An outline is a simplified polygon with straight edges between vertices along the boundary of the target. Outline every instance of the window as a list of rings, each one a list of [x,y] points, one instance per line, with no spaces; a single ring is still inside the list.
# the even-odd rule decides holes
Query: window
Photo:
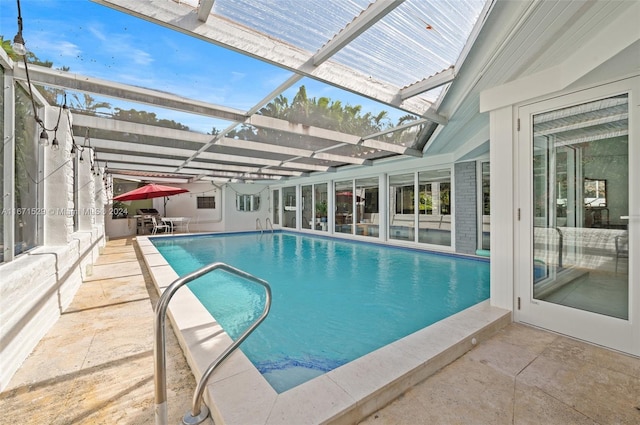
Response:
[[[532,107],[532,124],[526,132],[532,148],[526,159],[533,167],[530,171],[533,184],[529,210],[533,216],[532,239],[526,240],[529,245],[528,260],[530,277],[526,280],[534,299],[622,319],[628,321],[631,295],[627,241],[629,237],[629,223],[627,214],[632,211],[631,200],[636,187],[630,184],[630,171],[633,163],[632,156],[630,109],[632,103],[626,93],[612,97],[590,100],[586,103],[565,105],[563,98]],[[599,292],[606,282],[607,292]]]
[[[260,210],[260,195],[251,195],[237,194],[236,197],[236,207],[237,211],[251,212]]]
[[[418,188],[419,192],[418,213],[418,242],[446,246],[451,246],[451,205],[450,200],[451,178],[451,173],[450,169],[423,171],[418,173]]]
[[[585,207],[607,207],[606,180],[602,179],[593,179],[585,177],[584,182],[584,201]]]
[[[451,169],[443,169],[389,176],[389,223],[388,238],[392,239],[446,246],[451,246],[451,206],[450,202],[451,174]]]
[[[377,237],[379,234],[379,181],[378,177],[370,177],[372,178],[358,179],[355,181],[356,191],[356,234],[364,236]]]
[[[282,226],[289,228],[296,228],[296,186],[291,186],[289,187],[284,187],[282,190],[282,201],[283,205]]]
[[[280,224],[280,205],[279,207],[280,191],[278,190],[273,190],[272,192],[273,206],[273,224]]]
[[[303,185],[301,191],[302,189],[302,228],[307,229],[311,229],[315,221],[313,215],[313,201],[312,197],[313,191],[312,185]]]
[[[34,119],[31,101],[28,95],[21,87],[17,85],[15,104],[15,211],[36,211],[38,206],[39,174],[39,165],[38,160],[40,151],[36,134],[36,123]],[[17,255],[37,246],[39,239],[39,215],[33,214],[14,214],[14,237],[15,241],[14,254]]]
[[[347,181],[335,182],[335,232],[340,233],[352,233],[353,215],[353,180]]]
[[[323,183],[314,185],[315,192],[315,196],[314,200],[315,204],[315,212],[316,220],[315,229],[318,230],[327,231],[328,229],[327,223],[328,211],[328,183]]]
[[[197,197],[197,209],[215,209],[215,196],[203,196],[201,197]]]
[[[415,189],[415,173],[392,176],[389,177],[389,239],[415,241],[415,224],[414,207],[415,201],[414,197]]]

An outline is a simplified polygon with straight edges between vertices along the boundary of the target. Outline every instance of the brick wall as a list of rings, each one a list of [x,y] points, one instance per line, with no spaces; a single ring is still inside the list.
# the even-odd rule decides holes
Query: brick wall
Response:
[[[478,245],[477,238],[477,183],[476,162],[464,162],[462,163],[456,163],[454,167],[455,185],[455,242],[456,252],[467,254],[475,254]]]

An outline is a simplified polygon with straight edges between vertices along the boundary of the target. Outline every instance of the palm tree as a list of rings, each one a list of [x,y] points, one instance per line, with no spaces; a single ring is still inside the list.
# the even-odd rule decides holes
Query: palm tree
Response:
[[[90,95],[86,93],[79,94],[75,92],[71,97],[70,103],[70,107],[76,111],[80,111],[84,114],[91,115],[96,115],[99,109],[111,109],[111,104],[107,102],[96,102],[95,98]]]

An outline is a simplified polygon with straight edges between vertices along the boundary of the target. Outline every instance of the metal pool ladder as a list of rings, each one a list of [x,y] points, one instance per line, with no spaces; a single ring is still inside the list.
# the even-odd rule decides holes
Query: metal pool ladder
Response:
[[[262,313],[242,335],[221,353],[215,361],[206,369],[197,385],[193,398],[191,410],[187,412],[183,418],[182,423],[186,425],[198,424],[204,421],[209,415],[209,410],[202,402],[203,393],[208,380],[216,368],[226,360],[229,356],[257,327],[268,315],[271,304],[271,288],[267,282],[243,271],[223,263],[217,262],[208,265],[176,280],[166,288],[159,300],[155,310],[154,333],[155,340],[154,349],[155,409],[155,417],[156,425],[167,425],[168,421],[166,375],[165,328],[166,312],[169,302],[177,290],[189,282],[217,269],[221,269],[253,282],[261,285],[265,288],[266,296],[265,305]]]
[[[274,230],[273,226],[269,217],[267,217],[265,221],[265,226],[267,231],[270,228],[272,234]],[[260,230],[261,235],[263,234],[265,230],[262,226],[261,222],[259,218],[256,218],[256,230]]]

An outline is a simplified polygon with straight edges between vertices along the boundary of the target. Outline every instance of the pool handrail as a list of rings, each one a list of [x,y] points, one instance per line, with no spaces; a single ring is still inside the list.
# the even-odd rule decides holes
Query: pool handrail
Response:
[[[217,269],[221,269],[263,286],[266,293],[265,305],[262,314],[247,328],[243,334],[220,354],[216,360],[206,369],[197,385],[192,402],[192,409],[184,415],[182,423],[186,425],[198,424],[204,421],[209,415],[208,407],[202,405],[202,398],[206,384],[215,369],[228,358],[231,353],[247,338],[268,315],[271,305],[271,288],[267,282],[248,273],[221,262],[216,262],[205,266],[189,274],[177,279],[166,288],[159,299],[155,309],[154,332],[154,373],[155,395],[155,425],[168,425],[168,419],[166,377],[165,326],[166,312],[169,302],[177,290],[189,282]]]
[[[260,230],[261,235],[264,231],[263,226],[262,228],[261,222],[259,218],[256,218],[256,230]]]
[[[273,225],[269,217],[267,217],[265,221],[265,225],[268,231],[269,227],[271,229],[271,233],[275,232],[274,231]]]

